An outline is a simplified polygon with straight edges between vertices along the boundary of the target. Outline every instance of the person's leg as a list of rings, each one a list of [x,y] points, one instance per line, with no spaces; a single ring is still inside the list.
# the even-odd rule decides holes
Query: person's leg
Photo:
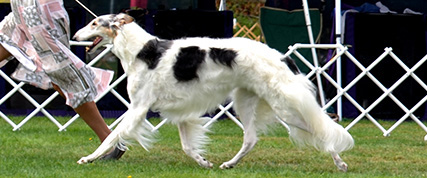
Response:
[[[104,141],[107,136],[111,133],[111,131],[107,126],[107,125],[103,119],[95,103],[96,102],[90,101],[92,102],[87,102],[81,105],[74,109],[80,116],[92,129],[97,135],[100,139],[102,141]],[[125,150],[121,150],[117,147],[116,147],[111,151],[99,159],[104,160],[116,160],[120,158],[124,154]]]
[[[0,62],[4,60],[5,59],[6,59],[12,55],[0,44]]]
[[[100,113],[97,107],[95,102],[91,101],[92,102],[87,102],[81,105],[74,109],[92,130],[94,131],[101,141],[101,142],[105,140],[105,139],[111,132]],[[125,150],[121,150],[117,147],[116,147],[109,153],[105,155],[101,158],[99,159],[108,160],[116,160],[120,158],[124,154]],[[65,98],[65,96],[62,91],[58,86],[53,83],[52,84],[54,89],[64,98]]]
[[[96,134],[102,142],[111,132],[111,131],[107,126],[96,105],[95,102],[91,101],[92,102],[87,102],[74,109],[87,124]]]
[[[93,102],[89,102],[85,103],[74,109],[96,134],[102,142],[107,136],[108,136],[111,131],[107,126],[100,113],[95,103],[92,101]],[[2,61],[7,58],[11,56],[11,55],[0,43],[0,61]],[[64,98],[65,98],[65,96],[57,85],[53,84],[53,88]]]
[[[81,118],[85,121],[90,128],[94,131],[101,141],[101,142],[108,136],[111,131],[107,126],[100,113],[94,101],[91,102],[87,102],[81,105],[76,108],[74,108],[75,112],[79,114]],[[66,98],[65,97],[62,91],[57,85],[52,83],[54,89],[64,98]]]

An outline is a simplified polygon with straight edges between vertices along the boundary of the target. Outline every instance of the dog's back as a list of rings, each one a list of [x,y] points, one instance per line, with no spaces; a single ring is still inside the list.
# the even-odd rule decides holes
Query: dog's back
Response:
[[[161,74],[162,80],[151,80],[150,83],[154,86],[158,100],[154,103],[153,108],[160,111],[167,117],[176,117],[179,113],[184,119],[188,113],[199,115],[216,108],[217,104],[224,102],[230,95],[231,91],[237,88],[246,88],[254,91],[261,95],[265,92],[265,87],[269,87],[267,81],[275,80],[285,82],[292,82],[294,74],[285,63],[281,61],[283,55],[274,49],[268,48],[265,44],[242,38],[221,39],[199,38],[187,38],[171,41],[154,39],[149,45],[156,43],[158,45],[152,47],[152,52],[145,51],[143,56],[158,56],[157,59],[148,61],[147,58],[138,58],[148,66],[145,72],[140,71],[141,74],[156,77],[156,74]]]

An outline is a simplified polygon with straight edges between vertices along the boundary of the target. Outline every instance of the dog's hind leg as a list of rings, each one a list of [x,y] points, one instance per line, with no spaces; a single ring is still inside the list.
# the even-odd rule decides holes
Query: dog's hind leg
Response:
[[[340,125],[336,123],[325,113],[317,102],[315,96],[307,84],[311,84],[302,76],[295,76],[294,81],[278,83],[277,87],[269,87],[271,88],[265,98],[276,114],[286,122],[290,127],[290,138],[296,145],[305,146],[312,146],[320,151],[329,153],[332,155],[335,164],[339,170],[345,171],[347,166],[337,154],[350,149],[354,146],[354,141],[351,135]]]
[[[345,172],[347,172],[348,168],[348,166],[341,158],[338,153],[331,153],[332,159],[333,157],[334,162],[338,169],[339,170]]]
[[[239,151],[232,159],[228,161],[223,163],[220,167],[222,169],[227,169],[232,168],[246,155],[251,151],[258,141],[255,124],[254,125],[255,115],[255,110],[260,100],[258,96],[251,92],[244,89],[237,89],[235,92],[234,104],[235,102],[234,108],[239,116],[241,121],[244,128],[244,135],[242,147]]]
[[[208,129],[204,128],[201,122],[203,122],[203,118],[199,118],[194,121],[185,121],[178,124],[179,133],[181,141],[182,147],[182,148],[186,154],[192,158],[201,166],[207,168],[212,168],[213,164],[204,158],[201,154],[204,150],[202,148],[207,141],[208,139],[206,135],[205,134]]]

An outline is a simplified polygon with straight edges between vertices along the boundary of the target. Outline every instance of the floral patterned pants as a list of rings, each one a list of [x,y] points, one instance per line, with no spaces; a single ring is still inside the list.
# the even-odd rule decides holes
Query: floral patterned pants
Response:
[[[43,89],[51,88],[53,83],[59,86],[66,98],[66,104],[74,108],[89,101],[93,101],[97,95],[103,92],[108,86],[113,76],[113,72],[88,66],[72,53],[69,47],[69,40],[70,36],[69,25],[69,17],[63,6],[62,0],[11,0],[11,4],[12,12],[0,22],[0,42],[14,57],[20,61],[20,64],[12,75],[15,79],[26,82]]]

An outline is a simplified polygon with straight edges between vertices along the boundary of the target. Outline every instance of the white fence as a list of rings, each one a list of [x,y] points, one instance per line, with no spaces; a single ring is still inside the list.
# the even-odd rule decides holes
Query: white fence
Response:
[[[397,56],[393,52],[391,48],[385,48],[384,52],[368,66],[363,66],[353,55],[348,52],[347,47],[339,44],[317,44],[313,45],[307,44],[296,44],[289,47],[289,51],[284,56],[288,56],[294,53],[297,57],[300,60],[312,70],[307,75],[308,78],[317,77],[317,81],[326,80],[337,89],[337,95],[326,102],[323,107],[325,109],[335,105],[341,115],[341,98],[344,97],[356,107],[360,113],[345,129],[349,130],[362,119],[366,118],[372,122],[376,127],[382,131],[384,136],[389,136],[391,132],[395,129],[404,121],[409,118],[416,122],[421,128],[427,132],[427,128],[413,113],[427,101],[427,96],[423,97],[415,106],[409,108],[403,104],[393,95],[393,91],[406,79],[411,77],[423,88],[427,91],[427,86],[414,72],[427,60],[427,56],[423,57],[414,66],[409,67]],[[18,92],[26,98],[36,108],[17,124],[10,119],[4,113],[0,111],[0,115],[6,122],[12,126],[14,131],[18,130],[39,112],[41,112],[59,128],[59,131],[63,131],[77,119],[79,115],[76,115],[63,125],[56,120],[44,107],[50,103],[58,95],[57,91],[40,104],[26,92],[22,87],[24,83],[17,83],[11,79],[2,71],[0,71],[0,76],[14,88],[0,99],[0,105],[7,100],[13,95]],[[387,129],[382,126],[370,113],[384,98],[388,97],[402,109],[405,113],[401,118],[397,120],[393,126]],[[387,56],[391,56],[391,58],[399,64],[406,73],[390,87],[386,88],[370,71],[380,63]],[[372,104],[365,108],[359,103],[351,95],[346,92],[354,86],[366,75],[383,93]],[[347,85],[343,87],[340,81],[341,76],[337,76],[338,82],[326,72],[332,64],[340,64],[339,60],[345,55],[347,57],[362,71]],[[327,63],[320,66],[314,65],[306,60],[297,50],[303,48],[336,49],[337,54],[330,59]],[[108,93],[112,94],[121,102],[126,106],[129,106],[129,102],[120,95],[114,88],[126,79],[126,75],[124,74],[113,81],[108,89],[101,95],[104,96]],[[243,129],[243,127],[235,116],[228,111],[234,103],[230,102],[226,106],[218,105],[219,111],[211,120],[207,125],[211,124],[224,114],[234,121]],[[112,45],[107,47],[87,65],[93,65],[111,50]],[[123,114],[108,127],[112,128],[118,124],[123,118],[125,114]],[[165,119],[154,127],[147,119],[146,121],[151,125],[153,130],[160,128],[166,121]],[[89,45],[91,42],[72,42],[71,45]],[[320,91],[323,91],[323,85],[318,84]],[[282,125],[286,125],[282,120]],[[336,66],[340,69],[340,65]]]
[[[421,99],[411,108],[409,108],[403,104],[398,98],[393,95],[393,91],[407,79],[411,77],[425,90],[427,91],[427,85],[414,73],[427,59],[427,55],[418,61],[415,65],[410,68],[397,56],[393,53],[392,48],[385,48],[383,53],[369,65],[365,67],[349,52],[346,47],[340,44],[332,45],[324,45],[320,44],[314,45],[296,44],[290,47],[286,55],[293,53],[308,66],[312,70],[307,75],[307,77],[312,77],[313,75],[320,74],[337,89],[337,95],[328,101],[323,107],[324,110],[331,106],[336,102],[339,113],[342,106],[340,100],[343,96],[361,112],[345,129],[349,130],[362,119],[366,118],[382,131],[384,136],[389,136],[391,132],[395,129],[404,121],[409,118],[416,122],[423,130],[427,132],[427,128],[413,113],[427,101],[427,95]],[[362,107],[351,95],[347,93],[349,89],[355,86],[365,75],[383,92],[375,101],[366,108]],[[399,119],[389,128],[385,129],[369,112],[373,110],[373,109],[388,96],[405,114]],[[377,67],[380,62],[384,60],[389,55],[405,72],[391,87],[387,88],[370,72],[374,67]],[[347,56],[361,72],[351,81],[346,86],[342,86],[341,81],[335,81],[329,74],[325,72],[333,63],[337,63],[343,55]],[[319,48],[328,49],[332,48],[337,49],[337,54],[333,57],[327,63],[322,66],[314,66],[303,57],[297,50],[300,48]],[[340,76],[335,77],[340,80],[341,78],[341,72],[336,73]],[[427,134],[423,139],[427,141]],[[337,65],[337,69],[342,66]]]
[[[40,104],[30,95],[21,87],[25,84],[22,82],[18,83],[18,84],[2,71],[0,69],[0,76],[10,84],[13,88],[4,96],[0,99],[0,104],[2,104],[9,99],[16,93],[18,92],[36,108],[21,121],[18,123],[13,122],[7,115],[0,111],[0,116],[8,123],[13,127],[13,131],[17,131],[32,118],[37,114],[41,112],[56,125],[59,129],[59,131],[63,131],[77,119],[80,118],[78,114],[75,115],[63,125],[60,123],[44,108],[58,96],[58,92],[53,93],[50,97]],[[106,91],[101,94],[101,96],[94,101],[97,102],[101,99],[108,93],[112,94],[123,104],[127,107],[129,107],[129,102],[114,89],[115,87],[126,79],[126,75],[122,73],[122,75],[112,82]],[[232,106],[234,102],[230,102],[226,106],[218,105],[219,112],[213,117],[211,119],[205,126],[207,126],[211,124],[221,117],[224,114],[234,121],[238,126],[243,129],[242,125],[235,116],[228,111]],[[101,59],[107,54],[111,51],[112,45],[107,45],[106,48],[93,59],[87,65],[92,66]],[[168,119],[163,119],[160,123],[155,126],[153,125],[146,119],[146,121],[152,128],[152,130],[156,130],[162,126],[166,121]],[[112,123],[109,127],[111,129],[117,125],[123,118],[126,113],[124,113]],[[77,42],[71,41],[71,45],[88,46],[93,42]]]

